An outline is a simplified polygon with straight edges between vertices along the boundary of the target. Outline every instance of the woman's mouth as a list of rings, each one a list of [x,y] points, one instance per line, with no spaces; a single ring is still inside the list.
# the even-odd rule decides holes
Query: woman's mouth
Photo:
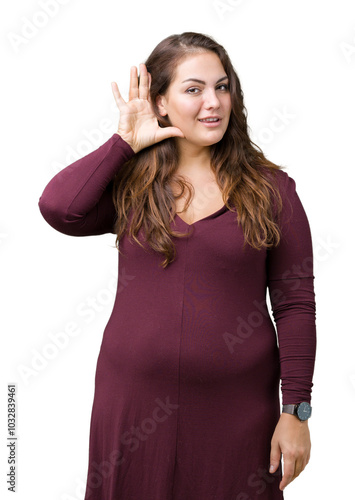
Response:
[[[207,118],[205,119],[199,119],[199,122],[208,127],[214,127],[219,125],[221,121],[221,119],[219,118]]]

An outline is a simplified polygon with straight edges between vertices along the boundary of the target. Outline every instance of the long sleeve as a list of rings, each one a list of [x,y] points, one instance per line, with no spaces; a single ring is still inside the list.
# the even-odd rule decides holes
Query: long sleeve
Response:
[[[283,207],[280,220],[281,232],[281,242],[278,246],[268,250],[267,254],[267,280],[273,317],[276,324],[279,348],[281,388],[283,404],[296,404],[303,401],[311,403],[312,382],[314,370],[316,351],[316,309],[314,287],[313,262],[313,253],[310,227],[305,211],[296,191],[296,182],[286,173],[280,170],[279,183],[280,191],[283,201]]]
[[[38,206],[43,217],[53,228],[62,233],[73,236],[83,236],[98,235],[110,232],[114,233],[113,229],[116,213],[112,198],[112,189],[114,176],[124,164],[135,154],[131,147],[116,132],[110,139],[94,151],[63,169],[50,180],[39,199]]]

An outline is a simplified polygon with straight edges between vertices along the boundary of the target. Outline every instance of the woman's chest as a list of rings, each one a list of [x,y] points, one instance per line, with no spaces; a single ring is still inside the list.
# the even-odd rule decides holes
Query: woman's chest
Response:
[[[211,174],[206,176],[198,176],[185,178],[192,187],[192,197],[191,201],[186,209],[185,208],[188,198],[188,192],[185,188],[185,193],[181,196],[181,191],[176,188],[172,187],[175,197],[175,209],[179,216],[186,224],[191,225],[200,220],[214,213],[222,208],[224,204],[222,193],[216,181]]]

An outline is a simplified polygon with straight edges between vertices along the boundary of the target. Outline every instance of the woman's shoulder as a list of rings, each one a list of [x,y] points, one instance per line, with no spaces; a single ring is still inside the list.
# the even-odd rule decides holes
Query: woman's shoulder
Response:
[[[289,174],[289,173],[284,170],[284,167],[276,168],[267,167],[263,166],[261,168],[264,173],[271,184],[280,190],[280,194],[284,193],[288,193],[295,190],[296,185],[295,181]]]

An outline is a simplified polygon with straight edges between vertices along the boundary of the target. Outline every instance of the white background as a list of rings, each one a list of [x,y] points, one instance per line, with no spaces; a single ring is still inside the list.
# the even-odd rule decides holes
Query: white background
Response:
[[[113,235],[79,238],[66,236],[49,227],[38,210],[38,200],[44,188],[56,172],[103,144],[117,129],[118,113],[111,91],[111,81],[117,81],[123,96],[127,98],[130,66],[143,62],[159,41],[171,34],[195,30],[212,36],[227,49],[242,84],[253,139],[273,162],[286,167],[286,172],[296,180],[297,191],[308,216],[313,237],[317,310],[317,352],[312,399],[313,414],[309,422],[312,443],[311,460],[303,472],[284,491],[286,500],[322,498],[350,498],[353,493],[355,388],[354,343],[354,243],[353,210],[354,174],[355,4],[351,1],[220,0],[219,6],[212,0],[147,1],[18,0],[1,7],[1,149],[2,157],[0,191],[1,204],[0,235],[1,297],[0,485],[1,498],[48,500],[83,500],[87,468],[89,433],[96,363],[104,327],[111,313],[114,297],[109,285],[117,275],[117,256]],[[17,468],[18,472],[17,493],[9,494],[6,483],[7,461],[7,383],[17,383]],[[64,331],[72,321],[81,329],[51,360],[42,358],[42,368],[33,370],[34,358],[51,342],[51,335]],[[88,321],[79,312],[90,297],[108,300]],[[273,118],[277,112],[289,115],[280,131],[272,131]],[[32,368],[32,375],[25,378],[20,367]],[[96,130],[102,132],[94,141],[86,138]],[[44,14],[51,6],[51,16]]]

